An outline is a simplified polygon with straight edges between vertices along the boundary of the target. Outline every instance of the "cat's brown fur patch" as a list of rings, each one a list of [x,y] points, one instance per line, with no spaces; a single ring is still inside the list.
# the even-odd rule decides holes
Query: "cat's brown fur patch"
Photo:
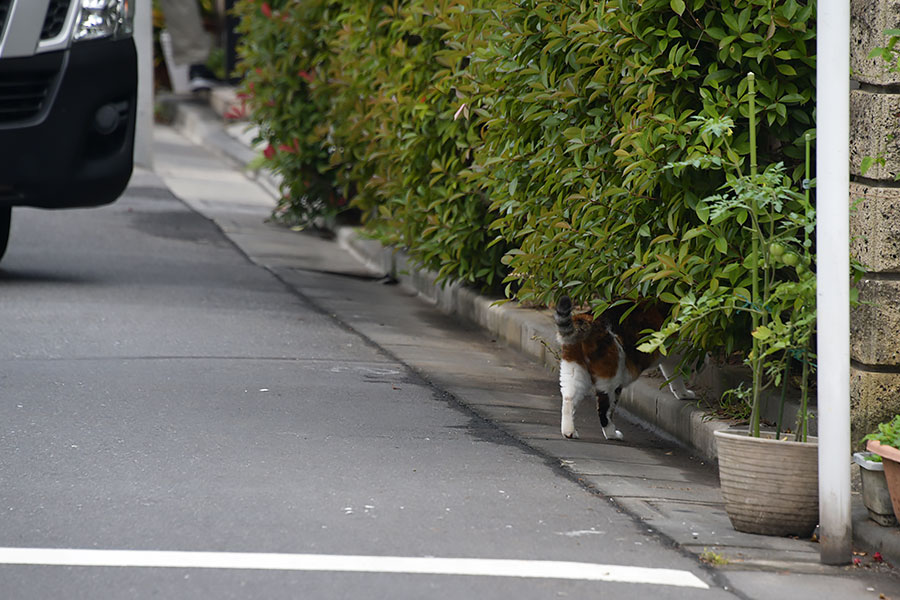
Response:
[[[625,366],[633,378],[637,378],[640,374],[656,362],[658,355],[644,353],[636,350],[643,331],[660,329],[665,317],[664,310],[656,303],[645,301],[623,319],[621,319],[628,307],[619,306],[609,309],[596,320],[591,314],[573,314],[571,318],[577,339],[561,344],[561,359],[585,365],[593,380],[610,378],[618,371],[620,351],[625,350]]]
[[[619,351],[615,340],[603,324],[595,321],[591,315],[587,314],[572,315],[572,320],[576,331],[585,336],[582,340],[561,344],[561,359],[584,365],[589,371],[594,379],[613,377],[618,367],[618,361]]]
[[[607,335],[602,337],[587,339],[582,345],[586,351],[587,363],[588,369],[593,379],[602,378],[609,378],[615,375],[618,368],[619,356],[618,344],[612,335]]]

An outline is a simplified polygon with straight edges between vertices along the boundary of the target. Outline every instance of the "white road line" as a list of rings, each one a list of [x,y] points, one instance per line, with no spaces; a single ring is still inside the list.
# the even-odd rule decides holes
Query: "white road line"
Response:
[[[251,553],[71,549],[0,548],[0,565],[24,565],[102,567],[174,568],[231,569],[384,573],[563,579],[661,585],[709,589],[708,585],[690,572],[672,569],[597,564],[576,562],[455,558]]]

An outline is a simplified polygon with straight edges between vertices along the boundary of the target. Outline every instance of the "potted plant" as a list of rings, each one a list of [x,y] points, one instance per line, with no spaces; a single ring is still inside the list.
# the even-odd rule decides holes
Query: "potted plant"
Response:
[[[810,536],[818,523],[818,441],[808,435],[808,384],[810,373],[810,347],[815,325],[815,279],[806,266],[812,262],[810,235],[815,223],[814,210],[809,200],[809,135],[806,136],[806,192],[801,203],[806,213],[776,224],[776,214],[787,199],[799,200],[799,195],[786,187],[785,178],[779,170],[767,169],[774,177],[757,179],[755,141],[755,102],[752,72],[748,78],[750,105],[751,174],[747,181],[736,180],[734,195],[749,210],[752,241],[750,252],[752,348],[747,360],[752,372],[750,422],[748,431],[725,430],[716,432],[721,486],[727,514],[736,530],[760,534]],[[802,363],[800,412],[794,439],[780,436],[781,421],[776,432],[763,432],[760,428],[761,396],[768,379],[777,385],[779,361],[772,359],[781,354],[782,411],[788,383],[791,361],[798,356]]]
[[[815,227],[815,211],[809,199],[810,135],[806,135],[806,193],[794,191],[785,166],[778,162],[758,172],[756,157],[756,115],[753,73],[748,76],[750,164],[749,174],[741,172],[741,164],[730,144],[733,122],[728,117],[699,118],[702,143],[691,160],[668,166],[674,170],[692,167],[726,168],[726,182],[722,193],[699,200],[696,207],[703,225],[689,232],[693,237],[704,235],[712,241],[708,263],[724,265],[709,281],[693,282],[703,293],[688,292],[679,301],[668,324],[640,348],[645,351],[664,350],[667,339],[687,338],[706,318],[744,318],[750,330],[752,346],[745,360],[752,376],[749,388],[742,387],[731,392],[747,400],[751,409],[749,429],[716,431],[721,489],[729,517],[736,530],[760,534],[810,536],[818,522],[818,486],[817,439],[808,435],[808,395],[813,362],[811,348],[815,327],[815,275],[809,270],[815,259],[810,237]],[[761,431],[761,398],[766,388],[781,387],[782,408],[790,379],[799,375],[801,404],[794,434],[783,436],[781,418],[775,432]]]
[[[878,431],[863,438],[867,443],[867,449],[882,458],[885,478],[894,514],[900,514],[900,415],[897,415],[891,422],[878,424]]]
[[[863,502],[867,509],[870,519],[885,527],[896,526],[898,522],[896,518],[889,490],[884,472],[884,464],[880,456],[872,452],[856,452],[853,456],[854,462],[859,465],[862,488]]]

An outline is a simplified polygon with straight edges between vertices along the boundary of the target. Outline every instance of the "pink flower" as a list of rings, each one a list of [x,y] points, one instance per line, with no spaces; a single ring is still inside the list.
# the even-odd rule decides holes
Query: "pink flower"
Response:
[[[884,559],[880,552],[875,552],[872,556],[873,561],[880,563],[884,561]]]
[[[261,10],[262,14],[268,18],[272,18],[272,10],[268,2],[263,2],[261,6]]]
[[[270,144],[263,150],[263,154],[266,159],[271,159],[275,156],[276,152],[275,148]]]

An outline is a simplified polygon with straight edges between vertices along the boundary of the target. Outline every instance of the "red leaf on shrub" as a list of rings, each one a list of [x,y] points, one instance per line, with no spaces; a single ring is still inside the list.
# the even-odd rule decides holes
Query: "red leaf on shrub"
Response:
[[[226,120],[237,120],[243,118],[246,114],[246,110],[244,106],[231,106],[228,110],[223,116]]]
[[[285,144],[281,144],[278,146],[278,150],[287,153],[292,154],[296,153],[296,151],[294,147]]]
[[[266,159],[270,159],[274,157],[276,153],[276,151],[274,147],[270,144],[263,150],[263,154]]]
[[[261,6],[261,11],[266,18],[271,18],[272,16],[272,11],[270,6],[268,2],[263,2]]]
[[[302,70],[298,72],[298,76],[308,82],[312,82],[314,78],[309,72]]]

